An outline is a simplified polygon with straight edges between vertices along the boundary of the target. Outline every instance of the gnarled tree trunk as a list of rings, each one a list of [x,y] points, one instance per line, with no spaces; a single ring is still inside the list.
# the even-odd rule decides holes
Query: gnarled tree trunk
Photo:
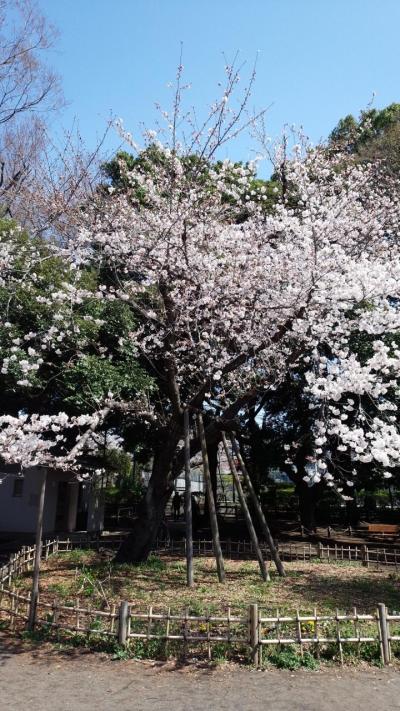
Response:
[[[296,491],[299,501],[299,509],[301,524],[309,531],[314,532],[316,529],[316,507],[322,493],[322,488],[321,484],[314,484],[313,486],[309,486],[304,480],[299,480],[296,485]]]
[[[121,545],[114,560],[118,563],[140,562],[146,560],[156,542],[157,534],[164,519],[166,506],[173,489],[173,479],[172,470],[176,448],[182,433],[180,428],[174,426],[160,441],[154,457],[152,472],[147,490],[140,506],[139,513],[128,536]]]

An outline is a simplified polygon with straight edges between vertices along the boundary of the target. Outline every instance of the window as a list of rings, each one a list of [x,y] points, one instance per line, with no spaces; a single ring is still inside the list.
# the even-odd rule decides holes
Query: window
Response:
[[[13,497],[22,497],[23,495],[23,491],[24,479],[20,478],[16,479],[14,479],[13,486]]]

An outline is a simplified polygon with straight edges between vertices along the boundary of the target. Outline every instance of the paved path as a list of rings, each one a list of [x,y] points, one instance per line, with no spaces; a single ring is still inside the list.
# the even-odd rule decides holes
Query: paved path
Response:
[[[400,710],[400,671],[372,669],[366,670],[341,670],[317,672],[297,672],[277,671],[257,672],[244,669],[201,668],[179,669],[139,662],[114,662],[101,656],[78,653],[71,656],[49,649],[33,651],[0,646],[0,711],[262,711],[321,711]]]

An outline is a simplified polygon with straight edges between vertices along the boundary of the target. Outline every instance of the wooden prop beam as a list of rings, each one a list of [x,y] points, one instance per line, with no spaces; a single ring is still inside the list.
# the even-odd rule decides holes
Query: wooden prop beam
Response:
[[[200,412],[197,417],[199,436],[202,453],[204,478],[205,478],[209,510],[212,535],[214,552],[216,560],[219,582],[225,582],[225,573],[224,564],[220,542],[218,524],[214,497],[212,487],[209,465],[206,440],[202,415]]]
[[[262,530],[266,541],[271,553],[271,556],[274,562],[279,575],[284,577],[285,575],[283,564],[280,558],[267,523],[259,500],[255,491],[236,440],[234,434],[232,434],[231,439],[234,452],[239,462],[245,483],[256,512]]]
[[[184,437],[185,459],[185,511],[186,533],[186,552],[187,574],[187,583],[188,587],[192,587],[194,582],[193,569],[193,539],[192,516],[191,480],[190,463],[190,440],[189,417],[188,409],[185,409],[184,414]]]
[[[222,440],[235,486],[237,490],[239,499],[253,546],[256,553],[259,564],[261,575],[264,581],[269,581],[269,576],[254,526],[252,521],[250,512],[246,500],[237,470],[226,440],[225,433],[222,433]]]

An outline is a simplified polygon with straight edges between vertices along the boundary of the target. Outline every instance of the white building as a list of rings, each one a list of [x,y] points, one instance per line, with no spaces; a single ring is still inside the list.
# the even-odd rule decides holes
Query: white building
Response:
[[[191,492],[197,494],[205,492],[205,487],[203,473],[199,468],[193,468],[191,471]],[[175,481],[175,489],[181,493],[184,492],[186,487],[184,474],[181,474]]]
[[[45,497],[43,530],[45,534],[82,530],[95,532],[102,530],[104,510],[101,489],[89,483],[78,482],[73,474],[48,468]],[[43,471],[36,468],[25,469],[22,477],[17,467],[0,465],[0,533],[33,533],[36,528],[36,524],[40,489]]]

